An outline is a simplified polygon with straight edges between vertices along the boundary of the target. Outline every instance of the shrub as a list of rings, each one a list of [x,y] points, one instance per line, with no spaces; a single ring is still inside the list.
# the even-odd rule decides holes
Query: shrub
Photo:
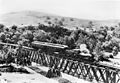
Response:
[[[72,18],[70,18],[70,21],[74,21],[74,19]]]
[[[2,24],[0,24],[0,31],[3,31],[4,25]]]
[[[48,16],[45,18],[48,20],[52,19]]]
[[[34,36],[34,40],[37,41],[43,41],[44,42],[48,40],[49,38],[48,34],[44,31],[42,30],[37,30],[39,31],[35,31],[33,34]]]
[[[35,27],[31,25],[30,24],[27,28],[27,30],[35,30]]]
[[[11,29],[16,30],[17,30],[17,26],[15,25],[14,24],[11,28]]]

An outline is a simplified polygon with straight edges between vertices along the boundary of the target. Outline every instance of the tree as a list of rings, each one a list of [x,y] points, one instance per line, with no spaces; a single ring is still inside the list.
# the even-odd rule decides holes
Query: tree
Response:
[[[57,43],[57,39],[53,37],[50,38],[50,43]]]
[[[56,21],[58,21],[58,18],[53,19]]]
[[[64,25],[62,21],[58,21],[58,23],[56,23],[60,26],[63,26]]]
[[[70,18],[70,21],[74,21],[74,19],[72,18]]]
[[[111,31],[115,30],[115,28],[114,27],[110,27]]]
[[[62,18],[61,21],[64,22],[65,20],[65,18]]]
[[[35,30],[35,27],[31,25],[29,25],[28,27],[27,25],[27,30]]]
[[[120,28],[120,23],[118,23],[118,24]]]
[[[17,30],[17,26],[15,25],[14,24],[11,28],[11,29],[16,30]]]
[[[59,44],[63,44],[64,42],[64,38],[63,37],[59,37],[58,42]]]
[[[4,25],[2,24],[0,24],[0,31],[3,31]]]
[[[0,41],[5,42],[5,34],[6,33],[2,32],[0,34]]]
[[[109,27],[107,26],[105,26],[105,28],[107,31]]]
[[[92,28],[94,26],[92,21],[89,21],[88,26],[88,28]]]
[[[45,18],[48,20],[52,19],[48,16]]]
[[[51,25],[53,23],[50,21],[48,21],[48,24]]]
[[[31,41],[32,41],[34,37],[33,33],[29,30],[25,30],[27,31],[23,32],[22,36],[21,34],[21,39],[27,39]]]
[[[75,43],[74,39],[68,36],[65,36],[64,40],[64,44],[69,46],[70,49],[74,49],[75,45]]]
[[[34,40],[37,41],[44,41],[42,42],[48,41],[49,37],[47,33],[46,32],[42,30],[37,30],[39,31],[35,31],[33,34],[34,36]]]

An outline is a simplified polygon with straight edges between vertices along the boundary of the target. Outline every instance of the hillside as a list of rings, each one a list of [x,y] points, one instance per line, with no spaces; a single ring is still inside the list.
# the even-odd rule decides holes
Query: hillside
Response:
[[[107,20],[103,21],[91,20],[80,19],[68,17],[64,17],[51,14],[44,13],[40,12],[32,11],[23,11],[19,12],[15,12],[4,14],[0,19],[0,23],[3,23],[5,25],[10,26],[14,24],[17,25],[22,25],[20,24],[27,25],[31,25],[29,24],[35,25],[39,23],[44,24],[48,24],[48,22],[54,23],[55,24],[60,22],[58,21],[62,21],[63,26],[68,27],[71,29],[77,26],[79,27],[80,26],[84,25],[84,26],[88,25],[89,21],[93,21],[93,23],[95,26],[96,27],[103,26],[101,25],[105,26],[104,25],[110,26],[114,26],[117,25],[120,21],[120,20]]]

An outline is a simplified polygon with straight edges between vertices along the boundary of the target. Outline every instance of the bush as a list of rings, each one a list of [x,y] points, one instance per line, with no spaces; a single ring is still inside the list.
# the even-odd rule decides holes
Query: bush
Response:
[[[65,18],[62,18],[61,21],[64,22],[65,20]]]
[[[64,25],[62,21],[59,21],[58,24],[59,26],[63,26]]]
[[[29,30],[26,31],[22,33],[24,34],[21,35],[21,39],[27,39],[31,41],[32,41],[34,37],[33,33]]]
[[[17,30],[17,26],[15,25],[14,24],[11,28],[11,29],[16,30]]]
[[[48,20],[52,19],[48,16],[45,18]]]
[[[0,24],[0,31],[3,31],[4,25],[2,24]]]
[[[39,31],[35,31],[33,34],[34,36],[34,40],[37,41],[44,41],[44,42],[48,40],[49,40],[49,36],[48,35],[45,31],[41,30],[37,30]]]
[[[74,21],[74,19],[72,18],[70,18],[70,21]]]
[[[30,24],[27,28],[27,30],[35,30],[35,27],[31,25]]]

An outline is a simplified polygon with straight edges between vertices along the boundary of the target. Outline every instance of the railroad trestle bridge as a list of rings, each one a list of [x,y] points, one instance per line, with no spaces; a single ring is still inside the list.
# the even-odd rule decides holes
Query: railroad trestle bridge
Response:
[[[33,49],[23,48],[22,49],[24,50],[20,50],[15,54],[18,55],[23,55],[24,58],[24,55],[29,56],[30,61],[34,62],[43,66],[49,67],[64,73],[66,73],[73,76],[77,77],[81,79],[87,80],[91,82],[94,80],[95,80],[99,83],[120,83],[120,70],[119,68],[106,65],[94,64],[84,62],[76,60],[71,60],[63,57],[55,56],[45,52]],[[9,44],[5,44],[3,45],[8,45],[12,47],[10,48],[14,48],[17,46],[13,44],[14,45]]]

